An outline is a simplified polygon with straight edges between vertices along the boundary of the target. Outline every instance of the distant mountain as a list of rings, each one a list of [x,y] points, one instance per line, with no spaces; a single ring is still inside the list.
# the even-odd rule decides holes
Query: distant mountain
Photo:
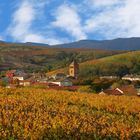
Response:
[[[4,41],[0,40],[0,43],[6,43]]]
[[[115,50],[140,50],[140,38],[117,38],[119,39],[107,40],[100,41],[94,40],[81,40],[76,42],[64,44],[56,45],[51,46],[51,47],[64,48],[91,48],[100,49]]]
[[[7,42],[0,40],[0,44],[4,44],[8,45],[6,44],[13,45],[19,46],[17,45],[22,46],[26,46],[30,47],[34,46],[41,47],[48,47],[50,45],[48,44],[41,43],[31,42],[20,43],[18,42]]]
[[[50,45],[48,44],[39,43],[31,42],[22,43],[25,44],[23,45],[34,46],[41,46],[48,47]]]
[[[60,48],[91,48],[95,49],[112,50],[127,50],[125,51],[134,50],[140,50],[140,37],[135,37],[131,38],[121,38],[110,40],[100,40],[102,41],[96,40],[81,40],[76,42],[61,44],[56,45],[52,45],[40,43],[31,42],[21,43],[15,43],[5,42],[0,40],[0,43],[3,44],[8,44],[6,43],[13,45],[27,46],[34,47],[43,47]]]

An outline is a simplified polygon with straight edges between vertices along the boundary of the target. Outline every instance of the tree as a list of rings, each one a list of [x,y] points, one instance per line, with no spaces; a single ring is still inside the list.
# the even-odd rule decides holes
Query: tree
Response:
[[[99,92],[103,89],[107,89],[112,85],[112,81],[104,80],[97,79],[99,80],[95,79],[97,80],[93,82],[91,86],[91,89],[95,92]]]
[[[121,65],[123,66],[119,66],[118,69],[116,66],[117,71],[116,69],[116,75],[120,77],[122,77],[130,72],[129,71],[129,70],[127,66],[125,65]]]
[[[140,64],[138,63],[137,65],[136,63],[130,71],[132,74],[138,73],[136,74],[140,73]]]

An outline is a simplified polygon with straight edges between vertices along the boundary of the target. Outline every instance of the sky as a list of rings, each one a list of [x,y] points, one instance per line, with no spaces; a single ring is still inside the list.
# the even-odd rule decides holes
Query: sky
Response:
[[[11,42],[34,42],[50,44],[52,45],[57,44],[65,43],[88,39],[91,40],[102,40],[118,38],[136,37],[140,37],[140,0],[0,0],[0,40]]]

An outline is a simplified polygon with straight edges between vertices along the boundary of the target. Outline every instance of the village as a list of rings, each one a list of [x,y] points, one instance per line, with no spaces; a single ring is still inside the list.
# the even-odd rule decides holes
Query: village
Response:
[[[69,74],[67,75],[63,73],[57,73],[53,75],[49,76],[45,73],[26,73],[22,70],[15,69],[13,70],[9,70],[5,72],[5,76],[0,79],[3,84],[8,88],[17,87],[27,87],[35,85],[38,86],[46,86],[52,88],[63,88],[67,87],[69,88],[73,88],[72,78],[73,79],[77,79],[78,77],[79,70],[79,66],[77,62],[75,61],[73,61],[69,66]]]
[[[32,87],[30,86],[39,87],[47,87],[48,89],[65,90],[74,91],[78,91],[78,90],[80,86],[74,84],[74,81],[78,79],[80,69],[79,68],[79,64],[75,60],[69,65],[67,74],[65,73],[58,73],[50,75],[49,75],[46,73],[27,73],[22,70],[17,69],[9,70],[5,72],[5,76],[1,77],[0,82],[1,85],[0,86],[5,86],[6,88],[23,87]],[[133,84],[119,86],[115,83],[116,84],[113,88],[111,87],[102,89],[97,93],[100,95],[113,95],[117,96],[124,95],[135,95],[140,96],[140,87]],[[130,82],[131,83],[140,82],[140,76],[138,75],[126,75],[122,77],[121,76],[121,80]],[[107,80],[105,81],[111,80],[115,80],[119,78],[116,76],[100,76],[100,80]]]

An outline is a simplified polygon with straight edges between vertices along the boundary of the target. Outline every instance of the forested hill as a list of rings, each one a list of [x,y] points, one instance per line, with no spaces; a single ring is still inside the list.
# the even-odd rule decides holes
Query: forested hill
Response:
[[[32,45],[29,43],[25,45],[24,44],[6,43],[1,42],[0,45],[0,70],[13,69],[22,69],[30,71],[45,71],[45,72],[65,67],[74,59],[78,60],[78,62],[86,62],[84,61],[95,59],[104,57],[120,53],[123,53],[120,51],[115,51],[99,49],[85,48],[56,48],[40,46],[34,46],[32,43]]]

